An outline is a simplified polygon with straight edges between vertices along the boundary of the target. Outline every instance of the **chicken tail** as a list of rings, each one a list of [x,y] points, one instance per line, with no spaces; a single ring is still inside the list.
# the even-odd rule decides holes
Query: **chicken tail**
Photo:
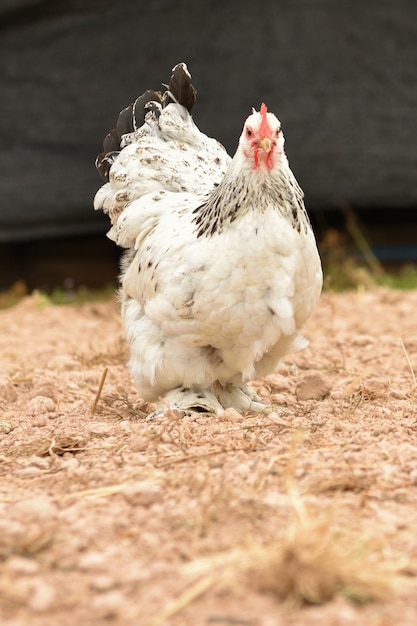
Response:
[[[159,91],[147,90],[132,103],[120,112],[116,125],[105,137],[103,143],[103,151],[97,157],[95,163],[97,170],[105,182],[109,181],[110,168],[120,152],[122,136],[133,132],[144,124],[146,114],[151,110],[156,117],[162,108],[173,102],[180,104],[190,111],[196,102],[196,91],[192,83],[192,79],[185,63],[178,63],[174,68],[168,85],[163,85],[167,89],[163,94]]]

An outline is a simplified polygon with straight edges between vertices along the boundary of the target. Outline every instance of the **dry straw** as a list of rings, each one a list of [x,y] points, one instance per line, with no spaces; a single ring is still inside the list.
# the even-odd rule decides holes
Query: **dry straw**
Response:
[[[292,519],[284,536],[271,543],[264,545],[250,541],[245,546],[198,559],[185,567],[184,572],[187,578],[192,581],[186,589],[150,620],[147,626],[158,626],[181,611],[189,604],[218,584],[231,591],[250,589],[273,596],[281,606],[294,608],[306,605],[318,605],[326,603],[336,596],[341,595],[356,603],[364,603],[375,600],[386,599],[400,580],[400,573],[406,564],[393,561],[385,552],[384,544],[374,538],[354,535],[353,531],[335,526],[332,512],[315,511],[308,513],[303,500],[297,493],[289,496]]]

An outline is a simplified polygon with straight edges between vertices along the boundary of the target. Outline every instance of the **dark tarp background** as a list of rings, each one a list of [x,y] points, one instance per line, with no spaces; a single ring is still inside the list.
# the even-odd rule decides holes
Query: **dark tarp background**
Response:
[[[173,64],[186,60],[199,94],[193,116],[200,129],[220,140],[233,153],[244,121],[252,106],[259,107],[262,100],[282,120],[290,164],[305,192],[309,210],[330,209],[340,201],[361,209],[413,210],[417,203],[416,111],[417,107],[417,3],[413,0],[263,0],[201,0],[197,2],[181,0],[2,0],[0,11],[0,132],[2,147],[0,154],[0,243],[106,232],[107,220],[92,210],[92,199],[101,182],[93,164],[105,133],[114,126],[119,111],[148,87],[159,88],[169,77]]]

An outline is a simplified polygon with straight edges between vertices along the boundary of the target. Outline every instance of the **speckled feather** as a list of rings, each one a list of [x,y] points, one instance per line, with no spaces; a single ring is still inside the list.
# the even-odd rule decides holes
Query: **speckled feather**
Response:
[[[167,91],[163,95],[151,90],[147,91],[121,113],[123,129],[132,129],[128,133],[120,134],[121,129],[113,131],[104,139],[111,151],[98,156],[96,163],[97,168],[109,182],[99,189],[94,200],[94,208],[108,213],[112,224],[132,201],[154,191],[192,192],[203,196],[212,191],[221,181],[230,162],[230,158],[225,149],[218,141],[200,132],[189,112],[196,94],[185,64],[178,64],[174,69]],[[141,116],[139,108],[143,108],[143,125],[135,128]],[[126,115],[131,118],[130,123],[126,120]]]
[[[131,353],[130,365],[138,391],[147,400],[170,399],[176,391],[192,390],[194,395],[185,408],[199,404],[195,398],[205,394],[209,410],[219,413],[223,407],[233,405],[240,409],[250,406],[255,395],[245,385],[246,381],[273,371],[286,353],[303,346],[300,330],[314,308],[320,293],[322,280],[321,266],[314,237],[303,203],[303,194],[290,169],[283,149],[284,141],[279,122],[274,115],[254,111],[246,122],[237,151],[232,161],[216,141],[200,133],[186,108],[175,101],[163,106],[157,102],[157,115],[149,113],[142,127],[122,138],[120,153],[110,168],[109,182],[96,194],[96,207],[109,212],[113,225],[109,236],[127,250],[122,266],[121,284],[122,314]],[[248,128],[256,129],[264,124],[274,132],[273,146],[265,159],[256,145],[247,138]]]

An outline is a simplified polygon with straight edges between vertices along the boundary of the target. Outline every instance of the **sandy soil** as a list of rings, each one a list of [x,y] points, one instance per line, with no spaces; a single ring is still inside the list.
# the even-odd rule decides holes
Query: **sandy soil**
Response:
[[[127,356],[116,301],[62,307],[50,305],[36,294],[0,314],[0,623],[4,626],[39,626],[107,624],[148,626],[235,625],[248,626],[415,625],[417,621],[417,424],[415,367],[417,363],[417,292],[372,291],[324,295],[306,330],[311,346],[289,358],[280,371],[255,385],[274,408],[269,416],[243,415],[229,409],[220,419],[172,414],[150,423],[143,418],[148,409],[136,394],[125,364]]]

